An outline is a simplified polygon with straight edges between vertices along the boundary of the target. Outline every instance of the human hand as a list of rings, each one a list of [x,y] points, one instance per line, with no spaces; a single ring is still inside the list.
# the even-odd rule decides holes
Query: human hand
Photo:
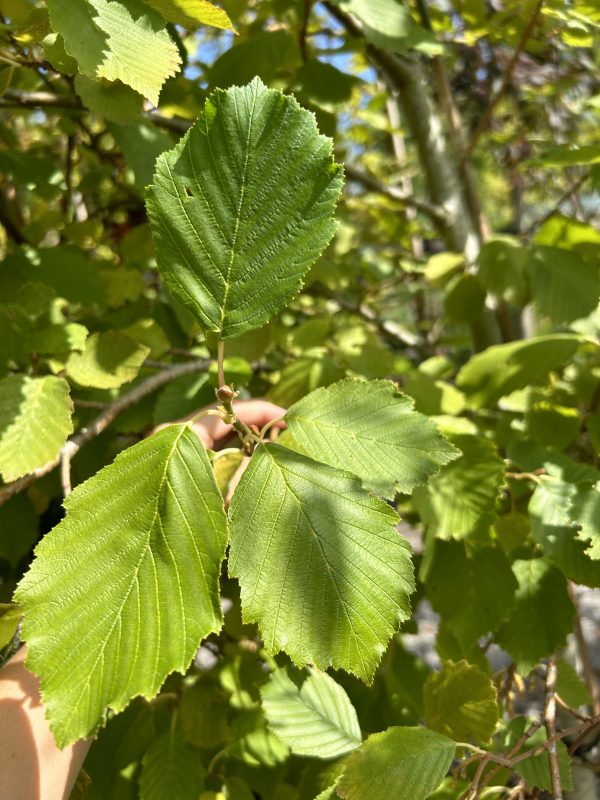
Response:
[[[270,423],[274,422],[273,427],[281,429],[286,426],[282,419],[285,413],[285,409],[266,400],[258,398],[249,400],[235,400],[234,407],[238,419],[247,426],[255,426],[259,429]],[[225,423],[218,415],[205,416],[193,423],[192,427],[207,449],[217,450],[221,449],[233,432],[233,426]],[[215,403],[178,421],[183,422],[193,418],[203,411],[216,410],[219,405]],[[167,426],[164,424],[154,428],[153,433]]]

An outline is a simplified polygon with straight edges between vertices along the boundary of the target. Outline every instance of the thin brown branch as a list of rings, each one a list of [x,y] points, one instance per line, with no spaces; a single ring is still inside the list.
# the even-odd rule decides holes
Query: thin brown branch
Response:
[[[62,462],[67,465],[78,451],[86,444],[99,435],[122,413],[159,388],[183,375],[207,370],[211,362],[207,360],[199,360],[192,362],[173,365],[171,369],[166,369],[148,378],[133,389],[110,405],[88,425],[80,429],[77,434],[67,441],[57,458],[27,475],[13,482],[0,487],[0,506],[7,502],[10,498],[26,489],[40,478],[50,473]],[[63,488],[65,484],[65,478],[63,474]]]
[[[351,181],[361,184],[364,188],[387,197],[401,204],[406,207],[412,208],[423,213],[429,217],[439,225],[444,226],[449,222],[448,217],[442,208],[426,201],[421,200],[406,194],[398,188],[384,184],[374,177],[350,165],[345,164],[344,168],[347,178]]]
[[[523,237],[528,238],[540,228],[544,224],[553,217],[560,213],[561,206],[574,196],[589,179],[592,173],[588,171],[575,180],[561,195],[552,208],[530,224],[522,233]]]
[[[532,14],[527,24],[523,30],[521,37],[513,54],[507,66],[500,86],[498,90],[491,100],[484,114],[481,118],[470,139],[465,152],[465,157],[469,156],[475,148],[481,136],[487,129],[491,123],[493,113],[496,107],[507,91],[511,83],[513,72],[517,63],[525,48],[528,41],[532,34],[545,0],[538,0],[535,6]]]
[[[553,800],[563,800],[563,796],[558,758],[558,752],[556,742],[552,740],[556,733],[556,696],[555,698],[557,673],[556,664],[553,657],[548,662],[546,675],[545,690],[544,718],[548,741],[551,741],[548,750],[550,767],[551,783]]]
[[[84,109],[81,100],[75,95],[66,95],[43,91],[35,91],[29,92],[16,89],[8,89],[1,99],[0,105],[11,106],[18,106],[26,108],[48,108],[71,109]]]

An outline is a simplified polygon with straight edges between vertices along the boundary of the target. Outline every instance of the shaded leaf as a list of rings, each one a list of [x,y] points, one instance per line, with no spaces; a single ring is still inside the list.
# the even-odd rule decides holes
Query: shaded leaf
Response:
[[[568,594],[566,580],[560,571],[543,558],[516,561],[512,567],[519,584],[516,594],[516,602],[510,615],[498,630],[496,640],[512,657],[519,671],[523,674],[528,674],[535,666],[540,659],[552,654],[565,643],[566,637],[571,631],[575,611]]]
[[[600,562],[596,557],[600,535],[600,493],[588,483],[576,484],[564,482],[552,476],[541,476],[529,504],[529,512],[533,536],[547,556],[552,559],[566,576],[577,582],[596,587],[600,585]]]
[[[85,75],[76,75],[75,80],[75,89],[85,106],[96,116],[121,125],[126,125],[133,122],[143,112],[143,96],[120,81],[109,82],[105,80],[95,80]]]
[[[97,388],[116,388],[133,380],[150,352],[150,348],[138,343],[122,332],[110,332],[95,334],[88,338],[82,353],[72,353],[67,362],[67,374],[79,385]]]
[[[553,334],[532,339],[491,346],[484,351],[473,356],[460,371],[457,377],[457,386],[467,394],[472,405],[478,407],[494,404],[499,398],[517,389],[525,387],[547,376],[550,371],[562,367],[575,352],[581,339],[577,335],[565,334]]]
[[[342,667],[369,682],[391,635],[410,613],[408,598],[414,587],[409,546],[396,529],[397,515],[388,505],[364,491],[354,477],[276,445],[263,445],[255,452],[233,496],[230,511],[231,529],[230,574],[240,579],[244,621],[258,622],[267,649],[272,653],[284,649],[299,666],[313,664],[319,668]]]
[[[425,485],[416,489],[413,498],[413,503],[423,522],[434,536],[444,539],[466,539],[479,536],[486,536],[496,517],[495,505],[504,479],[504,465],[493,444],[477,436],[465,435],[451,436],[451,441],[462,453],[461,457],[444,468]]]
[[[464,660],[455,663],[451,661],[444,663],[440,672],[431,672],[423,688],[425,721],[428,727],[443,733],[456,741],[470,741],[484,745],[490,740],[498,720],[498,712],[496,690],[490,678],[477,667]]]
[[[469,648],[479,637],[496,630],[499,623],[509,615],[514,604],[517,581],[512,573],[509,561],[501,549],[488,547],[475,549],[472,553],[468,553],[463,542],[435,540],[432,556],[426,566],[423,577],[426,583],[427,593],[435,610],[441,615],[464,648]]]
[[[537,245],[530,250],[527,268],[533,295],[533,302],[538,314],[547,317],[555,324],[570,322],[589,314],[597,307],[600,296],[600,272],[596,264],[588,264],[577,252],[551,247]]]
[[[179,800],[196,800],[203,788],[205,772],[199,752],[184,741],[175,730],[171,730],[157,739],[144,756],[140,778],[140,800],[170,800],[175,797]]]
[[[294,754],[326,759],[335,758],[353,750],[361,744],[362,737],[356,713],[344,689],[325,673],[310,669],[301,686],[296,685],[284,669],[274,671],[268,683],[261,688],[263,710],[270,728],[286,744]]]

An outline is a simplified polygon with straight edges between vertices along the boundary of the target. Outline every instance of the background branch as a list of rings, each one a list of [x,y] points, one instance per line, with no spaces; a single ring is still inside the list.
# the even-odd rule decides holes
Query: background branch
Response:
[[[177,364],[150,377],[111,404],[88,425],[80,429],[78,433],[66,442],[57,458],[26,476],[0,487],[0,506],[7,502],[10,498],[26,489],[40,478],[50,473],[65,459],[62,472],[63,490],[70,490],[70,479],[66,483],[68,465],[77,452],[87,443],[99,435],[123,412],[159,388],[183,375],[206,371],[211,364],[211,360],[198,360],[181,364]]]

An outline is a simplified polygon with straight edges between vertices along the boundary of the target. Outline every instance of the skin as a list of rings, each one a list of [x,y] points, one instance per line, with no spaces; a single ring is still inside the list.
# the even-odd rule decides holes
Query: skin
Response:
[[[26,669],[24,663],[28,648],[22,647],[0,672],[0,800],[67,800],[89,749],[92,740],[81,740],[61,750],[57,748],[45,716],[45,709],[41,701],[38,678]],[[285,409],[263,400],[236,401],[235,407],[238,418],[247,425],[259,428],[284,416]],[[207,448],[217,450],[225,446],[232,433],[232,428],[216,416],[206,416],[194,423],[193,428]],[[276,422],[275,427],[284,427],[284,422]]]

